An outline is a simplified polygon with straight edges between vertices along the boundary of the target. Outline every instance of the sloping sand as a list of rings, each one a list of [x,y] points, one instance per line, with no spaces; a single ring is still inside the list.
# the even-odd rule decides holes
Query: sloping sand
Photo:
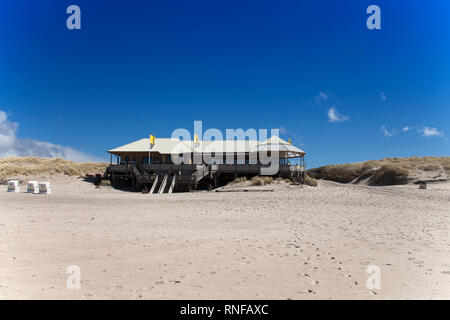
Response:
[[[52,195],[35,195],[23,193],[6,193],[6,186],[0,185],[0,298],[83,299],[315,299],[319,298],[380,299],[450,299],[450,183],[430,184],[427,190],[418,190],[416,185],[373,187],[319,181],[319,187],[301,187],[278,183],[256,188],[273,189],[273,192],[210,192],[163,195],[148,195],[115,190],[109,187],[96,188],[91,184],[75,178],[52,176]],[[70,264],[81,267],[81,290],[70,290],[66,288],[67,268]],[[377,265],[381,270],[381,290],[367,289],[366,282],[369,276],[366,272],[369,265]]]

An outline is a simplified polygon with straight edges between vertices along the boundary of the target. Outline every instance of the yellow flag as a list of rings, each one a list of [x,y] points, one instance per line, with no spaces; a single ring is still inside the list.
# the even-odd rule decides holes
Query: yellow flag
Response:
[[[197,144],[199,143],[199,138],[197,134],[194,134],[194,143]]]
[[[150,144],[152,145],[156,144],[155,143],[156,138],[152,135],[150,135]]]
[[[289,143],[290,144],[291,144],[291,140],[290,137],[288,141]]]

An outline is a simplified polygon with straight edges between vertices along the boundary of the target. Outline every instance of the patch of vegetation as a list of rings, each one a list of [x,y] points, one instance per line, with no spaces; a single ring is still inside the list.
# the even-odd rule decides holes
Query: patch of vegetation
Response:
[[[272,184],[274,181],[272,177],[264,176],[255,176],[251,178],[250,183],[251,186],[262,186],[270,184]]]
[[[240,184],[246,182],[247,180],[248,179],[244,176],[245,177],[239,177],[232,181],[227,184],[229,185]]]
[[[426,164],[428,165],[423,165],[419,167],[420,170],[427,171],[436,171],[441,169],[441,166],[438,164]]]
[[[408,180],[409,171],[401,167],[393,165],[384,165],[379,169],[375,171],[371,179],[371,184],[376,185],[391,185],[406,184]]]
[[[309,186],[317,187],[318,185],[318,184],[317,180],[311,177],[307,174],[305,174],[305,178],[304,183]]]
[[[354,164],[344,164],[342,165],[334,165],[326,166],[308,170],[307,173],[309,176],[315,179],[321,179],[334,181],[342,183],[348,183],[358,178],[361,172],[361,166]]]
[[[20,157],[10,157],[5,159],[0,159],[0,181],[4,182],[12,178],[19,176],[34,176],[45,175],[62,174],[70,176],[83,176],[89,173],[95,174],[98,173],[103,174],[108,165],[107,163],[87,162],[75,162],[57,158]]]

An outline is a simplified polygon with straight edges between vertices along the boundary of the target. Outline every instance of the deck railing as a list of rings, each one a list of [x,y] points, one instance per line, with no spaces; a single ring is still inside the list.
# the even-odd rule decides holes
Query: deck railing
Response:
[[[169,172],[171,171],[175,173],[181,172],[185,174],[188,172],[194,173],[200,175],[204,174],[201,178],[199,175],[198,179],[202,179],[207,174],[206,171],[215,173],[216,172],[227,172],[231,173],[235,172],[259,174],[261,168],[269,167],[271,165],[255,164],[217,164],[209,165],[183,164],[178,165],[172,164],[146,164],[142,165],[124,164],[117,165],[110,165],[110,169],[115,172],[134,172],[133,167],[137,167],[140,172],[144,173],[148,171],[159,172]],[[305,164],[291,165],[279,164],[279,172],[303,172],[307,170]]]
[[[304,165],[290,165],[289,168],[290,171],[296,172],[299,171],[297,172],[302,172],[306,171],[306,166]]]
[[[203,166],[203,167],[192,174],[195,177],[195,181],[198,182],[200,181],[211,172],[211,166]]]

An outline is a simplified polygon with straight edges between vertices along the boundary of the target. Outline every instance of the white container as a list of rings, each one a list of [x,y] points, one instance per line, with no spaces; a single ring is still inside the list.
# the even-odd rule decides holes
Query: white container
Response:
[[[39,193],[39,186],[38,181],[29,181],[27,185],[27,192],[29,193],[33,193],[35,194]]]
[[[39,185],[39,193],[42,194],[49,194],[51,193],[50,182],[40,182]]]
[[[9,180],[7,183],[7,191],[10,192],[19,192],[19,181],[15,180]]]

